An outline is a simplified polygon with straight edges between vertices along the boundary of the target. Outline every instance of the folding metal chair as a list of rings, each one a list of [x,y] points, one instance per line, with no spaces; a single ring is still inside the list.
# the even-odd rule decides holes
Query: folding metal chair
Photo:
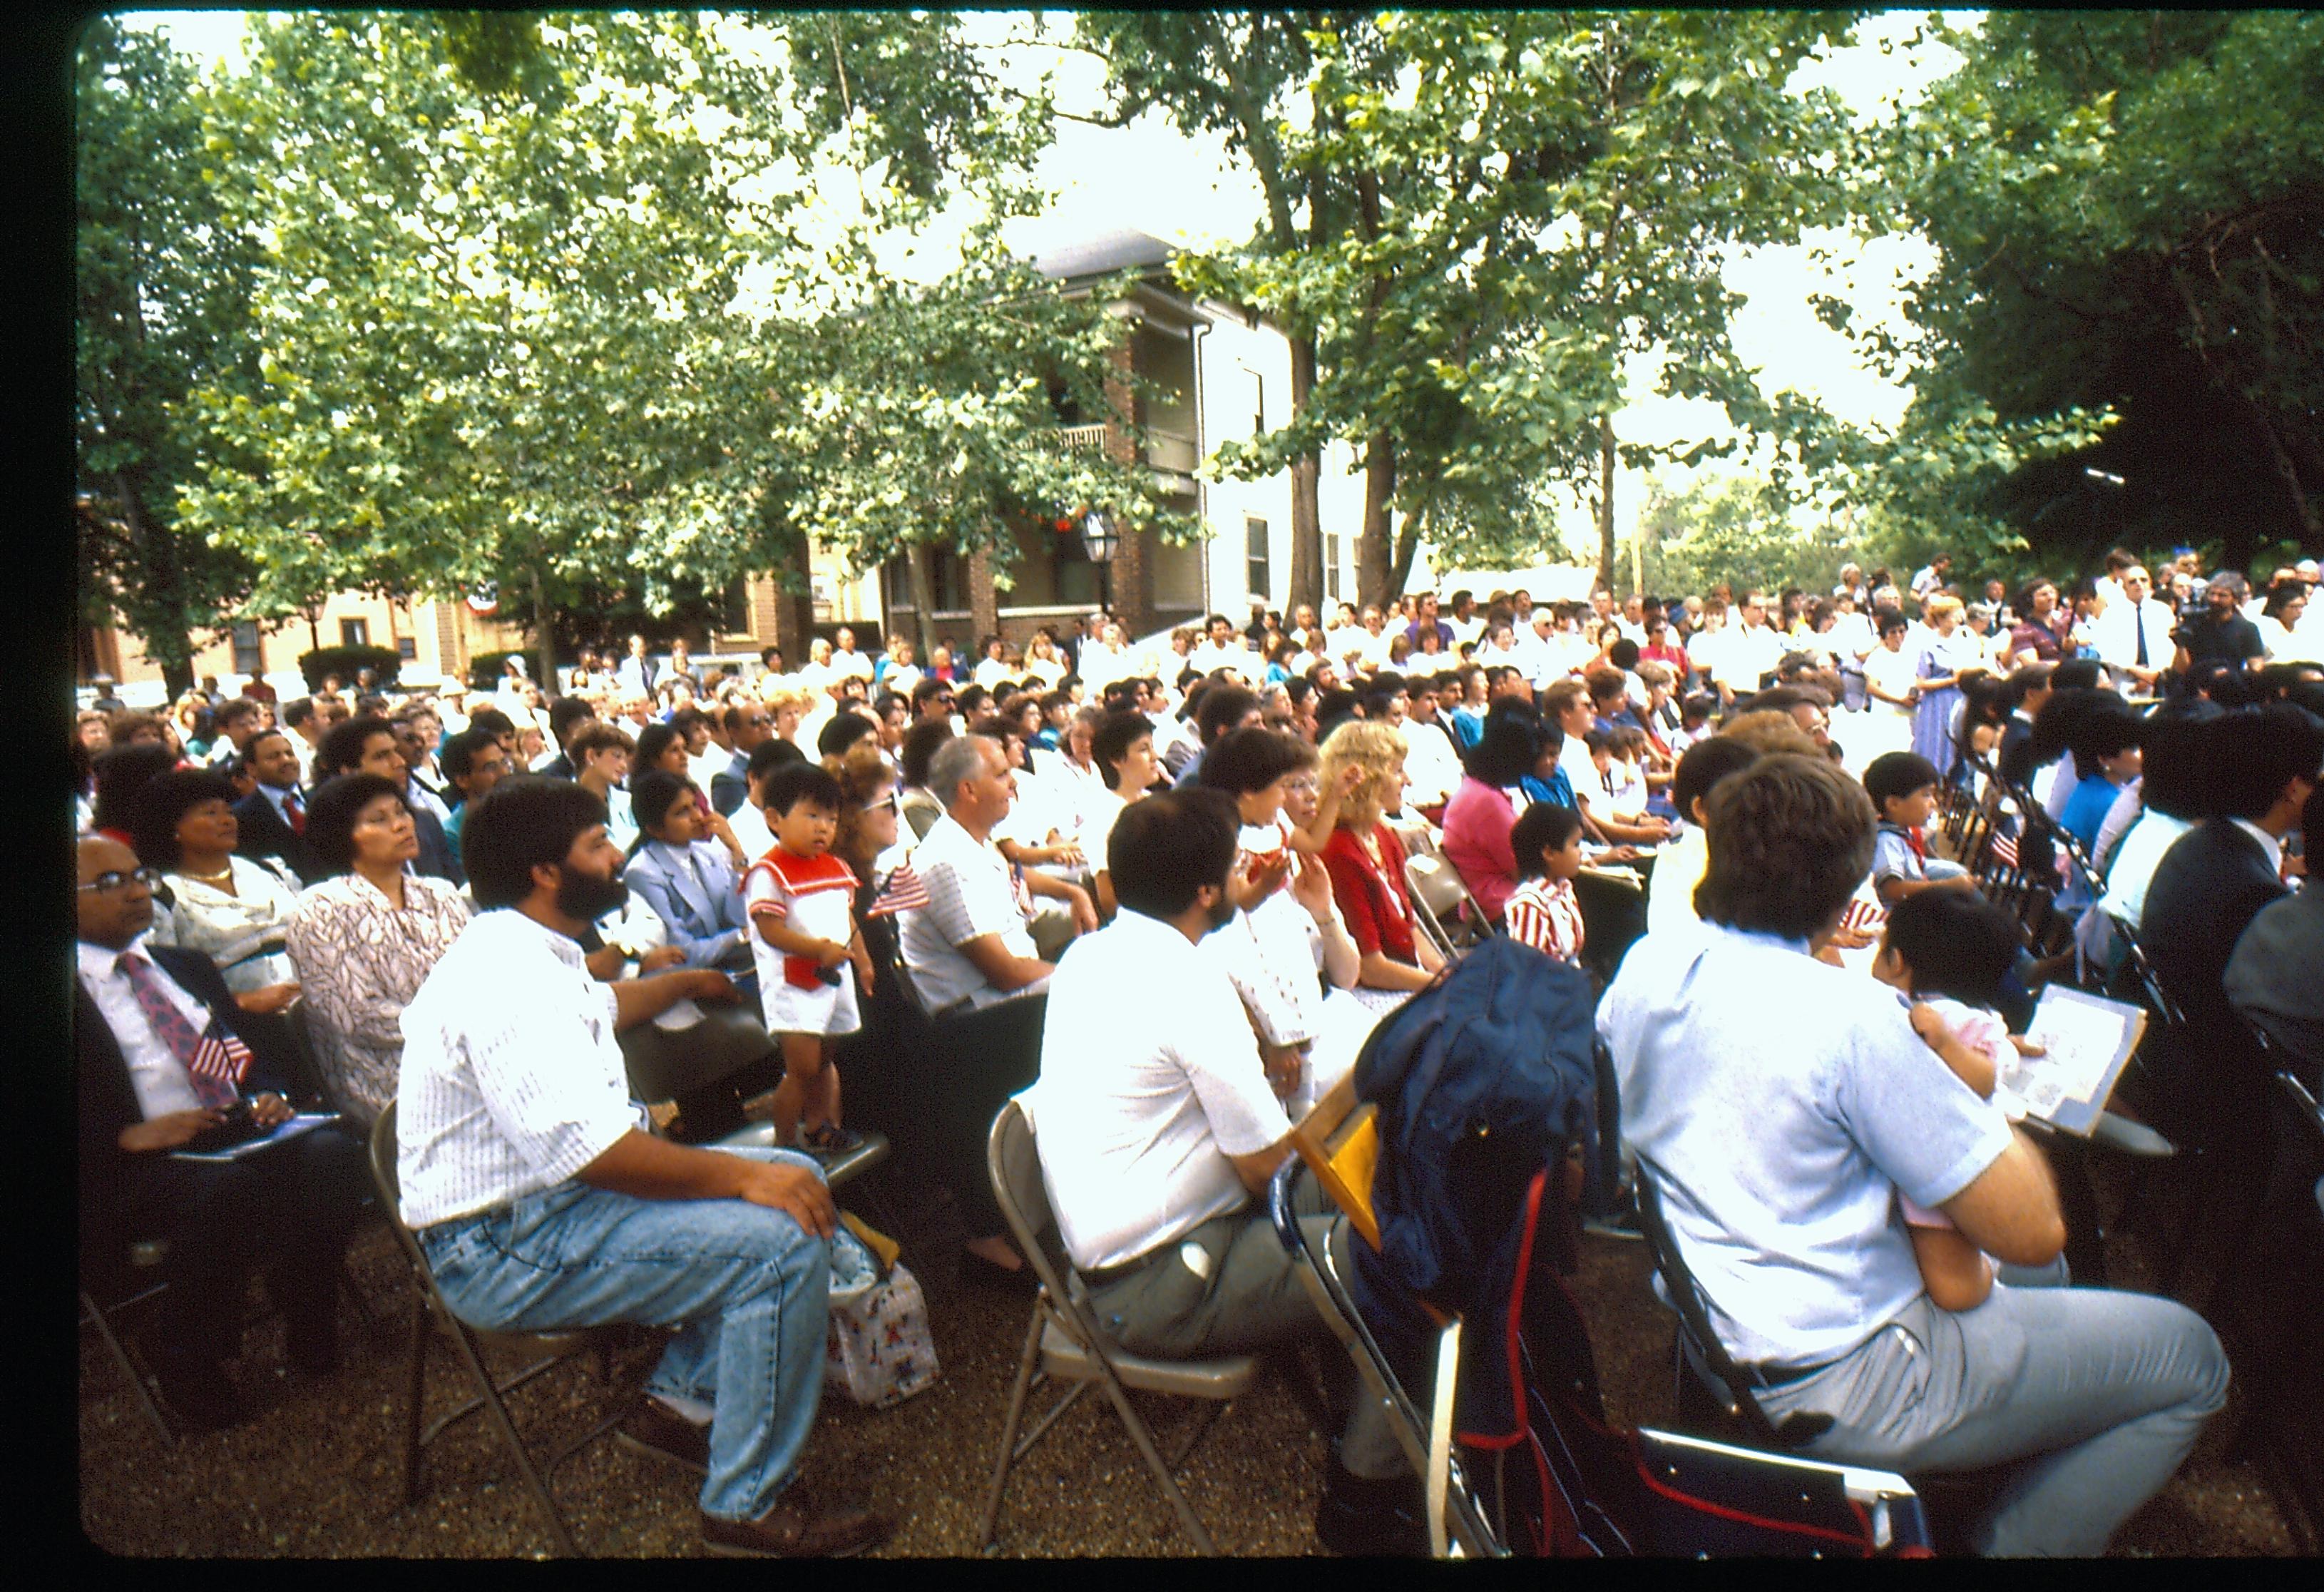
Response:
[[[1506,1507],[1516,1494],[1520,1520],[1503,1520],[1471,1480],[1451,1439],[1462,1323],[1440,1319],[1434,1355],[1434,1393],[1425,1415],[1406,1393],[1328,1252],[1308,1245],[1293,1205],[1300,1178],[1315,1175],[1328,1189],[1346,1189],[1351,1219],[1370,1222],[1370,1181],[1378,1139],[1369,1114],[1351,1113],[1345,1126],[1334,1123],[1335,1100],[1310,1115],[1300,1156],[1278,1172],[1269,1192],[1278,1238],[1302,1263],[1300,1274],[1325,1319],[1353,1357],[1369,1390],[1388,1402],[1399,1439],[1425,1481],[1433,1552],[1505,1555],[1526,1514],[1520,1477],[1537,1479],[1545,1500],[1554,1493],[1573,1523],[1567,1550],[1604,1555],[1646,1553],[1923,1552],[1929,1543],[1925,1513],[1910,1483],[1887,1473],[1762,1452],[1653,1429],[1615,1430],[1565,1402],[1563,1382],[1587,1370],[1534,1363],[1532,1347],[1524,1347],[1536,1464],[1527,1466],[1525,1447],[1488,1457],[1496,1473],[1489,1495]]]
[[[156,1400],[147,1375],[129,1343],[115,1329],[112,1319],[152,1300],[168,1290],[166,1282],[140,1278],[139,1273],[150,1273],[160,1265],[164,1251],[161,1243],[147,1241],[126,1245],[113,1264],[104,1264],[105,1257],[81,1254],[78,1292],[81,1325],[94,1325],[101,1340],[129,1383],[141,1407],[166,1445],[175,1444],[178,1436]]]
[[[1367,1326],[1328,1246],[1314,1246],[1295,1211],[1300,1180],[1312,1176],[1347,1217],[1353,1235],[1377,1250],[1380,1236],[1371,1203],[1371,1187],[1379,1149],[1375,1110],[1370,1104],[1358,1107],[1351,1075],[1317,1101],[1292,1131],[1295,1157],[1278,1170],[1269,1187],[1270,1217],[1280,1242],[1297,1264],[1297,1274],[1326,1326],[1351,1358],[1368,1396],[1384,1401],[1393,1430],[1415,1474],[1423,1478],[1432,1557],[1506,1555],[1452,1449],[1452,1416],[1460,1345],[1461,1320],[1430,1310],[1436,1322],[1434,1395],[1425,1412],[1406,1392],[1383,1349]]]
[[[403,1468],[403,1503],[416,1503],[421,1490],[421,1465],[425,1448],[450,1426],[480,1411],[487,1412],[545,1518],[558,1555],[576,1558],[579,1551],[546,1479],[560,1463],[618,1426],[626,1411],[620,1410],[538,1462],[517,1430],[504,1399],[510,1392],[588,1350],[598,1353],[601,1379],[607,1375],[611,1352],[626,1336],[627,1328],[613,1328],[532,1333],[488,1331],[471,1327],[455,1314],[440,1293],[413,1235],[400,1216],[394,1103],[391,1102],[374,1125],[369,1155],[374,1180],[413,1275],[416,1294]],[[421,1430],[429,1347],[438,1336],[448,1343],[477,1391],[477,1395]],[[538,1357],[506,1380],[496,1379],[485,1357],[494,1349],[512,1349]]]
[[[1244,1355],[1181,1362],[1133,1355],[1109,1341],[1090,1307],[1083,1281],[1063,1253],[1039,1167],[1033,1128],[1019,1101],[1010,1100],[996,1116],[988,1141],[988,1165],[996,1201],[1039,1284],[1002,1431],[978,1539],[988,1552],[996,1547],[999,1517],[1009,1473],[1092,1384],[1102,1387],[1188,1537],[1203,1555],[1216,1555],[1216,1545],[1191,1507],[1175,1476],[1221,1414],[1254,1384],[1263,1365],[1259,1356]],[[1129,1398],[1130,1388],[1213,1403],[1174,1458],[1165,1461],[1151,1431]],[[1018,1436],[1029,1393],[1037,1383],[1052,1379],[1074,1384],[1021,1438]]]
[[[1430,856],[1407,856],[1404,865],[1407,893],[1419,910],[1416,914],[1423,930],[1449,963],[1491,932],[1489,920],[1450,859],[1440,853]]]

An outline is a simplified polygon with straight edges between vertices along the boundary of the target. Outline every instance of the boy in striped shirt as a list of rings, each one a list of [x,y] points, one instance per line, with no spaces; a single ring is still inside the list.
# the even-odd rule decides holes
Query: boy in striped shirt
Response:
[[[1572,882],[1582,865],[1581,816],[1572,809],[1548,802],[1535,802],[1517,820],[1511,833],[1511,847],[1522,882],[1505,908],[1504,925],[1511,937],[1555,959],[1579,965],[1584,940],[1583,921]]]

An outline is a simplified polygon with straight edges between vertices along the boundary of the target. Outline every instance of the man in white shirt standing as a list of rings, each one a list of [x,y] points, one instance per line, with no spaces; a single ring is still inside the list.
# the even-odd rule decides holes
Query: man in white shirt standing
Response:
[[[2091,626],[2091,642],[2124,694],[2157,695],[2160,677],[2170,667],[2175,648],[2171,637],[2178,621],[2172,606],[2153,597],[2151,579],[2144,567],[2135,564],[2124,568],[2118,578],[2123,600],[2108,603]]]
[[[397,1125],[401,1208],[447,1302],[463,1319],[488,1330],[541,1331],[625,1322],[679,1327],[622,1435],[624,1445],[706,1475],[700,1499],[704,1543],[716,1553],[811,1556],[856,1551],[886,1540],[892,1523],[861,1509],[782,1497],[814,1422],[823,1376],[832,1200],[812,1160],[787,1151],[703,1151],[651,1136],[630,1096],[616,1029],[649,1020],[682,997],[733,998],[724,975],[704,969],[606,985],[589,975],[576,939],[596,918],[627,901],[600,801],[577,783],[518,775],[481,798],[466,830],[480,912],[405,1009]]]
[[[1784,653],[1783,638],[1766,624],[1766,598],[1762,592],[1748,592],[1742,605],[1742,625],[1732,629],[1720,654],[1720,665],[1714,670],[1714,680],[1724,704],[1730,706],[1738,695],[1748,697],[1758,691],[1762,679],[1775,671]]]
[[[1487,626],[1486,616],[1478,611],[1473,594],[1465,588],[1454,591],[1451,597],[1449,614],[1445,618],[1451,628],[1452,648],[1474,644],[1484,636]]]
[[[1067,1254],[1088,1285],[1090,1308],[1114,1341],[1134,1353],[1172,1358],[1251,1352],[1317,1337],[1322,1327],[1271,1225],[1262,1198],[1271,1177],[1290,1155],[1289,1124],[1231,978],[1197,951],[1203,939],[1235,914],[1227,889],[1240,828],[1230,798],[1199,789],[1149,797],[1126,808],[1112,829],[1107,864],[1121,910],[1112,924],[1077,945],[1052,979],[1039,1078],[1024,1100],[1034,1125],[1046,1188]],[[1357,1399],[1330,1480],[1345,1504],[1365,1494],[1374,1531],[1397,1506],[1403,1460],[1376,1400]],[[1309,1181],[1299,1211],[1313,1245],[1330,1245],[1346,1264],[1349,1229]],[[1171,993],[1158,1011],[1149,996],[1157,987]]]
[[[835,643],[829,663],[833,680],[859,679],[869,684],[874,678],[874,666],[871,659],[855,649],[855,634],[850,627],[841,626],[835,633]]]

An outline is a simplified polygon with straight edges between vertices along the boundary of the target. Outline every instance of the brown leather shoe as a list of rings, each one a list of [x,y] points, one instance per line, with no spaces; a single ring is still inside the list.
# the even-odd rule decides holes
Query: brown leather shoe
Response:
[[[709,1432],[706,1427],[695,1425],[654,1398],[645,1396],[616,1431],[615,1441],[631,1451],[681,1467],[698,1476],[706,1474],[709,1456]]]
[[[878,1546],[892,1536],[895,1523],[872,1512],[851,1505],[824,1505],[800,1495],[795,1486],[792,1501],[780,1503],[755,1521],[727,1521],[704,1514],[701,1519],[704,1545],[711,1554],[729,1556],[767,1556],[789,1558],[848,1557]]]

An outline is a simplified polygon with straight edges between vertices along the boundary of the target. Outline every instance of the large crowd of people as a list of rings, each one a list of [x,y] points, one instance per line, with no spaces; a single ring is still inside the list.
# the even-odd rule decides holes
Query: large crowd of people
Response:
[[[395,1102],[403,1212],[452,1307],[480,1326],[528,1329],[630,1320],[680,1326],[623,1440],[700,1474],[704,1541],[721,1552],[825,1554],[876,1544],[894,1523],[792,1482],[820,1389],[830,1161],[878,1128],[958,1206],[973,1278],[1030,1291],[985,1171],[984,1136],[1006,1100],[1026,1102],[1065,1245],[1107,1328],[1137,1353],[1233,1352],[1320,1334],[1259,1199],[1293,1120],[1351,1069],[1369,1032],[1457,956],[1438,922],[1462,915],[1596,975],[1632,1142],[1734,1357],[1764,1372],[1768,1412],[1834,1415],[1814,1456],[1939,1470],[2034,1459],[1979,1538],[1994,1551],[2092,1551],[2169,1477],[2225,1394],[2226,1363],[2203,1321],[2172,1301],[2059,1285],[2061,1224],[2040,1154],[1992,1105],[1994,1056],[2055,965],[2005,946],[1972,878],[1929,835],[1939,805],[2028,791],[2050,823],[1999,813],[2028,867],[2056,866],[2061,906],[2082,913],[2072,967],[2106,969],[2134,934],[2192,1023],[2255,1026],[2310,1081],[2324,1060],[2324,941],[2297,846],[2324,768],[2324,626],[2311,560],[2267,582],[2114,553],[2098,576],[1960,588],[1944,557],[1903,579],[1847,565],[1833,589],[1536,603],[1523,589],[1225,617],[1134,643],[1112,617],[958,650],[837,629],[798,665],[709,666],[641,638],[537,682],[512,658],[493,692],[327,679],[296,701],[206,686],[155,715],[101,703],[77,722],[83,1244],[164,1236],[172,1300],[150,1359],[174,1413],[197,1427],[242,1420],[227,1300],[263,1262],[308,1371],[336,1361],[326,1275],[364,1192],[359,1135]],[[641,1115],[623,1047],[690,1002],[742,1009],[767,1041],[749,1086],[778,1147],[738,1155],[697,1145],[719,1100]],[[1350,1551],[1404,1545],[1416,1501],[1380,1412],[1357,1398],[1326,1485],[1325,1541]],[[304,1080],[341,1119],[244,1160],[189,1159],[187,1146],[286,1115]]]

